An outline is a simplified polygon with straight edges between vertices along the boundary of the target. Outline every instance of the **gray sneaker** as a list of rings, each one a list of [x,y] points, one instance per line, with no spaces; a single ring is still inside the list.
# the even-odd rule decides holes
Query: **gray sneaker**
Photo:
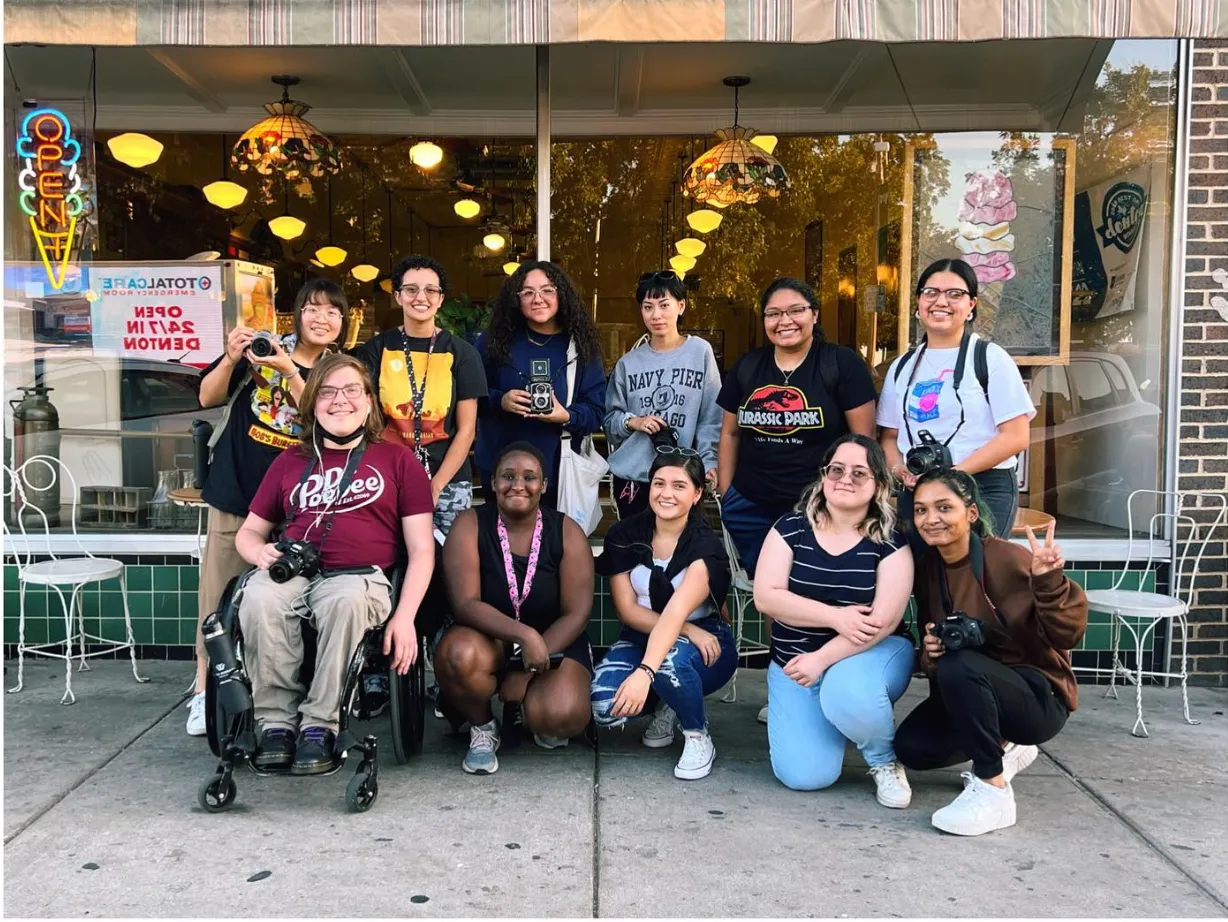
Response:
[[[500,740],[497,722],[493,719],[486,724],[470,727],[470,745],[462,765],[464,771],[471,774],[494,774],[498,769],[498,762],[496,752],[500,744]]]
[[[675,736],[676,715],[673,709],[661,702],[650,724],[643,734],[641,740],[643,745],[650,748],[660,748],[668,746],[673,743]]]

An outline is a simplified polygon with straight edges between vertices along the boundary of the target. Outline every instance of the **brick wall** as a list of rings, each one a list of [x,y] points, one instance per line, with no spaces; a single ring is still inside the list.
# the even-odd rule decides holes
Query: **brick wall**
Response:
[[[1182,402],[1180,419],[1178,489],[1228,492],[1228,41],[1199,41],[1194,46],[1191,103],[1185,293],[1182,318],[1184,342],[1181,359]],[[1222,529],[1208,548],[1197,583],[1191,614],[1193,683],[1228,685],[1228,538]]]

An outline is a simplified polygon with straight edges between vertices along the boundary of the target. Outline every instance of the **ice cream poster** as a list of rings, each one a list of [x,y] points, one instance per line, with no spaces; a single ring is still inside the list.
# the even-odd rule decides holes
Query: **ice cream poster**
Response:
[[[1064,140],[983,133],[935,136],[933,145],[916,145],[905,175],[905,232],[910,238],[903,247],[903,268],[909,281],[901,287],[901,299],[911,296],[919,272],[940,258],[961,258],[972,267],[979,285],[976,330],[1005,348],[1021,365],[1061,361],[1068,350],[1074,157],[1073,145]],[[912,313],[912,304],[902,311],[902,342],[907,345],[905,325]]]
[[[1107,318],[1133,309],[1141,242],[1150,196],[1150,169],[1142,168],[1117,176],[1076,194],[1074,208],[1073,297],[1072,313],[1075,321],[1082,322]]]

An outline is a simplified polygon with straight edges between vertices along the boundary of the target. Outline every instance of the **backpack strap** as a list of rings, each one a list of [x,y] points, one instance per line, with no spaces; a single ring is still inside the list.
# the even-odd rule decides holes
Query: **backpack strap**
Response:
[[[247,382],[243,380],[230,396],[225,405],[222,414],[207,443],[210,464],[212,464],[215,447],[220,440],[229,423],[233,407],[244,390]]]
[[[893,376],[893,381],[897,383],[900,376],[905,366],[911,361],[917,350],[916,347],[912,347],[905,353],[896,364]]]
[[[976,377],[987,400],[989,399],[988,386],[989,373],[988,368],[988,341],[978,336],[974,349],[974,369]]]
[[[836,349],[832,344],[825,341],[818,343],[818,358],[820,378],[827,393],[832,397],[836,397],[839,381],[839,370]]]

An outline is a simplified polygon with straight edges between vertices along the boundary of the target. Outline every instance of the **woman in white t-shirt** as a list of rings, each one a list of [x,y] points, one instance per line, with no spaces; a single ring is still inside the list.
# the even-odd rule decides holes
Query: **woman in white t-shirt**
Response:
[[[924,432],[949,448],[954,467],[972,475],[993,518],[993,529],[1000,538],[1010,535],[1018,502],[1016,471],[1018,454],[1029,445],[1029,423],[1036,411],[1016,365],[1003,348],[990,342],[983,345],[988,373],[984,389],[975,370],[978,336],[970,331],[976,312],[978,281],[974,269],[961,259],[942,259],[927,267],[917,282],[917,316],[925,333],[920,348],[893,361],[886,377],[875,417],[892,474],[903,483],[898,509],[901,522],[912,522],[912,490],[919,474],[910,470],[905,461],[909,450],[925,441]],[[956,394],[955,379],[959,376],[961,350],[963,354],[962,377]]]

